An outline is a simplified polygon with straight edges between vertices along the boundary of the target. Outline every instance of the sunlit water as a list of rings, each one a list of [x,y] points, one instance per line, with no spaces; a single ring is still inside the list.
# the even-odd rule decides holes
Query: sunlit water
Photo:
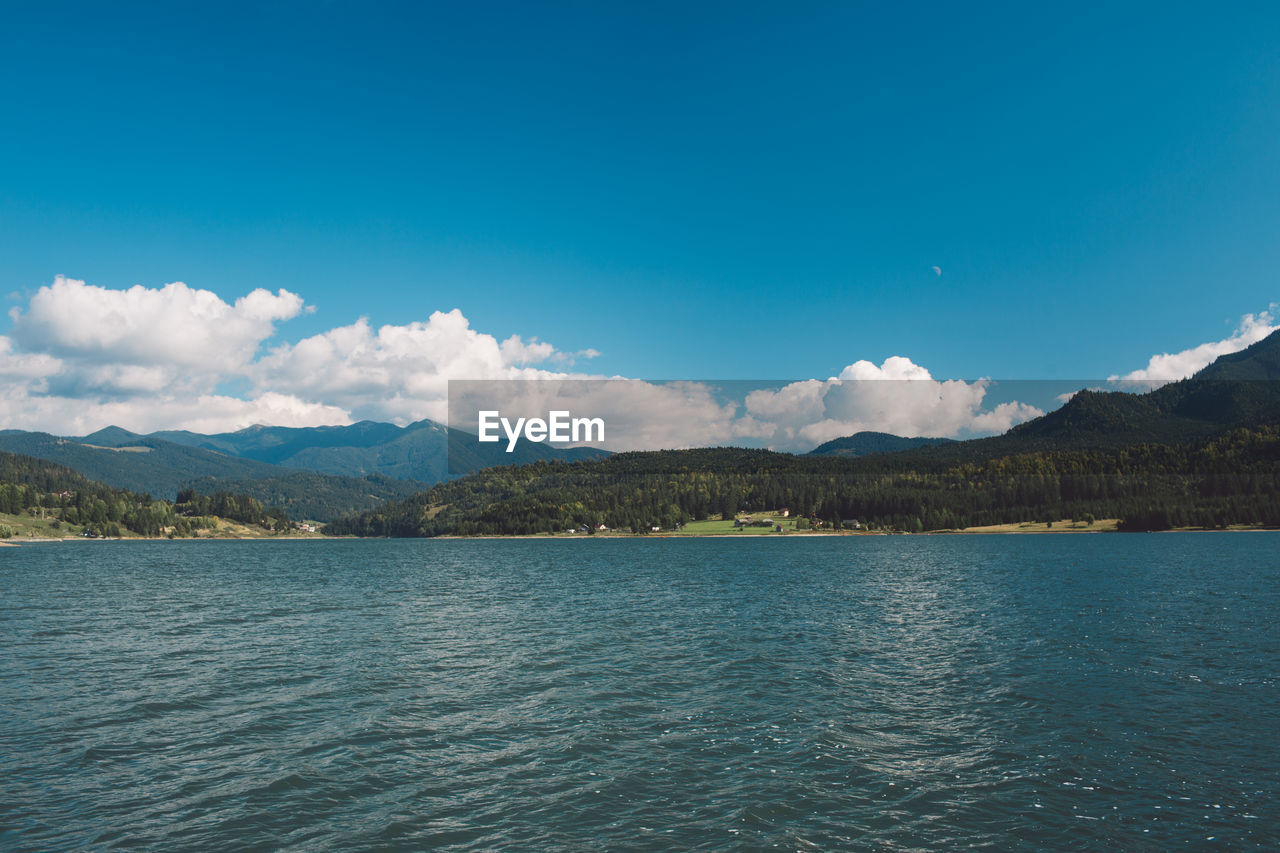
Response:
[[[11,850],[99,849],[792,849],[1276,849],[1280,842],[1280,534],[1141,535],[710,540],[179,542],[50,544],[0,550],[0,848]]]

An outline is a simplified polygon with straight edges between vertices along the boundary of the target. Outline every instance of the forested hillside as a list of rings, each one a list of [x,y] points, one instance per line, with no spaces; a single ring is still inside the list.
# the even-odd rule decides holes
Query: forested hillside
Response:
[[[367,421],[347,426],[296,428],[254,426],[231,434],[205,435],[177,430],[141,435],[113,426],[76,439],[16,430],[0,431],[0,449],[65,464],[92,479],[126,490],[148,493],[172,500],[180,490],[191,489],[204,493],[231,491],[248,494],[268,505],[284,507],[293,517],[324,521],[369,509],[389,500],[402,500],[434,483],[451,478],[450,470],[465,472],[492,466],[550,459],[578,460],[607,456],[607,452],[589,448],[557,448],[525,441],[510,455],[499,446],[478,445],[472,437],[427,420],[404,427]]]
[[[1241,353],[1214,363],[1195,377],[1142,394],[1083,390],[1059,409],[998,436],[867,456],[793,456],[765,451],[728,448],[622,454],[603,461],[490,469],[331,525],[328,532],[399,536],[535,533],[596,524],[639,532],[717,515],[781,508],[838,526],[852,519],[879,528],[920,531],[1068,518],[1119,517],[1125,530],[1240,524],[1280,525],[1280,343],[1279,332]]]
[[[112,427],[78,439],[68,439],[44,433],[0,431],[0,450],[48,460],[72,468],[90,479],[121,489],[173,500],[179,491],[191,488],[203,493],[234,492],[250,495],[264,504],[285,507],[292,516],[323,521],[371,508],[387,500],[403,499],[430,485],[422,482],[397,480],[387,476],[341,476],[294,469],[140,435]]]
[[[254,426],[231,433],[207,435],[182,431],[157,432],[149,436],[133,436],[133,442],[145,437],[222,454],[237,459],[348,477],[378,476],[416,482],[419,488],[485,467],[545,460],[575,461],[609,455],[593,448],[559,448],[544,444],[524,442],[509,454],[499,445],[480,445],[470,435],[427,419],[401,427],[392,424],[366,421],[344,426],[327,426],[302,428]],[[98,444],[99,432],[82,440]]]
[[[853,459],[799,457],[756,450],[720,449],[622,454],[597,463],[546,463],[485,471],[432,489],[411,500],[330,524],[327,532],[391,536],[522,534],[560,530],[581,524],[642,531],[655,524],[667,529],[689,520],[783,507],[836,525],[856,519],[879,528],[916,531],[1065,518],[1119,517],[1128,529],[1161,529],[1173,526],[1280,525],[1280,429],[1239,428],[1207,440],[1177,446],[1145,443],[1117,450],[1072,450],[1021,453],[956,464],[927,464],[911,453]]]
[[[91,536],[117,537],[127,533],[151,537],[167,535],[184,537],[209,528],[216,518],[257,526],[265,532],[285,532],[293,526],[285,512],[277,508],[269,509],[252,497],[227,493],[203,496],[190,492],[180,495],[177,502],[153,499],[150,495],[110,487],[90,480],[72,469],[44,460],[0,451],[0,514],[15,519],[7,523],[0,521],[0,538],[14,535],[16,520],[29,519],[54,534],[79,533]]]

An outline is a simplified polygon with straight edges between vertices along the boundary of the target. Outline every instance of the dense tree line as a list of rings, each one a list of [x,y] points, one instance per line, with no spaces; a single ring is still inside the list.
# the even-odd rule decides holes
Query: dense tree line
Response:
[[[178,492],[188,488],[206,495],[224,491],[250,495],[267,505],[283,507],[293,518],[327,520],[373,508],[386,500],[402,500],[431,484],[401,480],[384,475],[342,476],[286,467],[150,437],[101,438],[102,446],[63,439],[49,434],[8,431],[0,436],[0,450],[43,459],[74,469],[91,480],[136,493],[174,500]],[[118,440],[137,448],[139,452],[120,452],[102,447],[119,447]]]
[[[113,488],[90,480],[72,469],[41,459],[0,452],[0,513],[27,516],[79,527],[91,535],[118,536],[127,531],[144,536],[191,536],[200,528],[209,526],[209,518],[215,516],[261,526],[265,529],[280,532],[293,526],[283,510],[267,508],[254,498],[224,492],[207,497],[185,492],[176,503],[154,499],[149,495]]]
[[[207,477],[187,482],[180,491],[191,491],[209,495],[226,492],[252,496],[265,505],[282,508],[292,518],[324,521],[373,508],[388,500],[402,500],[427,487],[425,483],[397,479],[379,474],[356,477],[342,476],[299,470],[288,475],[229,480]]]
[[[251,496],[223,491],[205,495],[190,489],[179,491],[174,509],[180,515],[186,517],[202,517],[215,516],[247,524],[255,524],[276,532],[284,532],[292,527],[288,514],[280,507],[268,508]]]
[[[1112,517],[1124,519],[1124,529],[1160,529],[1176,526],[1220,527],[1229,524],[1280,525],[1280,429],[1266,425],[1228,430],[1210,438],[1174,444],[1144,443],[1113,449],[1034,450],[1004,454],[966,451],[959,445],[864,458],[800,457],[761,450],[727,448],[618,454],[606,460],[572,463],[546,462],[490,469],[435,487],[414,497],[330,524],[327,533],[380,536],[415,536],[537,533],[602,523],[613,529],[647,530],[653,524],[667,529],[690,520],[787,507],[795,514],[836,525],[855,519],[875,527],[909,531],[951,529],[1014,522]],[[973,443],[978,450],[1012,445]]]

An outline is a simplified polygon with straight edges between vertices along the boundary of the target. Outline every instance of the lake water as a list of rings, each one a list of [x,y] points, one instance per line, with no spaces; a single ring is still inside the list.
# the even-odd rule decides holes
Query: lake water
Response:
[[[135,542],[34,545],[0,551],[0,848],[14,850],[102,849],[795,849],[1277,849],[1280,833],[1280,533],[730,540]]]

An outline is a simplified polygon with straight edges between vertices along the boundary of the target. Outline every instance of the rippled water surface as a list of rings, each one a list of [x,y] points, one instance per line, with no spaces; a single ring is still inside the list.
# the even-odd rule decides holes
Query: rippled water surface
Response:
[[[752,849],[1276,849],[1280,844],[1280,534],[1139,535],[728,540],[137,542],[32,545],[0,551],[0,848],[7,849]]]

